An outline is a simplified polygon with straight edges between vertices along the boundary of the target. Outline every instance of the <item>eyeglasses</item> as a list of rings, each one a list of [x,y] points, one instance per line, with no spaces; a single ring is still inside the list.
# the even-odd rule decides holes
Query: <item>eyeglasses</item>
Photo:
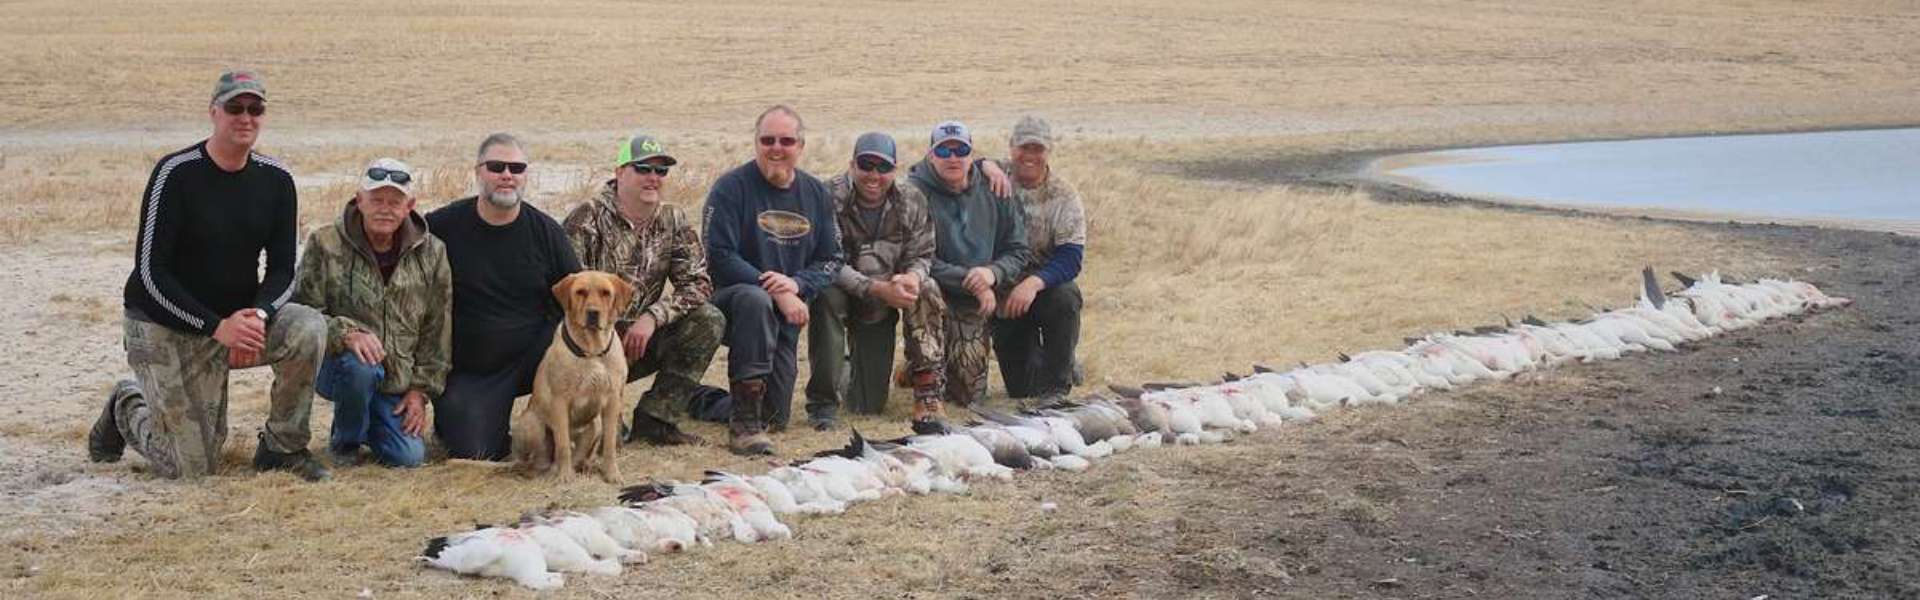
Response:
[[[855,160],[856,167],[862,171],[873,172],[881,174],[891,173],[895,169],[895,165],[882,160],[863,157]]]
[[[509,171],[513,174],[518,175],[524,173],[528,167],[528,163],[522,162],[513,162],[492,160],[481,163],[484,168],[490,172],[497,174]]]
[[[366,172],[366,177],[373,181],[390,181],[396,184],[405,185],[409,184],[411,180],[410,174],[404,171],[395,170],[391,170],[375,167],[377,168],[369,168]]]
[[[247,103],[238,101],[230,101],[222,104],[222,109],[226,114],[236,116],[245,113],[251,116],[256,117],[263,115],[266,109],[264,103],[260,102]]]
[[[779,136],[781,137],[771,136],[760,136],[758,139],[759,145],[771,147],[777,145],[783,147],[791,147],[799,144],[799,139],[795,137]]]
[[[965,144],[961,144],[950,146],[945,144],[934,147],[932,151],[935,156],[939,158],[951,158],[958,157],[963,158],[971,155],[971,147]]]
[[[656,165],[641,162],[629,163],[629,165],[636,174],[641,175],[656,174],[663,177],[669,173],[670,167],[666,165]]]

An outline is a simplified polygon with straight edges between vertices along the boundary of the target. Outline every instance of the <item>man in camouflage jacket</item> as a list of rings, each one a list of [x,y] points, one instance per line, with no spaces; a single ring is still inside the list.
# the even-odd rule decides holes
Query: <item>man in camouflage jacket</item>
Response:
[[[416,466],[423,463],[427,405],[442,393],[450,366],[452,278],[444,245],[429,232],[427,221],[415,208],[410,167],[396,160],[384,158],[374,161],[362,176],[361,188],[336,222],[316,229],[308,237],[298,271],[294,300],[324,313],[327,321],[326,354],[315,383],[318,394],[336,403],[329,452],[335,466],[357,463],[359,450],[364,444],[378,462],[391,466]]]
[[[676,161],[656,138],[638,134],[621,146],[613,175],[595,199],[573,208],[562,224],[583,268],[618,274],[636,289],[634,300],[616,322],[629,361],[628,382],[654,374],[653,387],[635,404],[628,441],[643,440],[664,445],[704,443],[699,437],[679,430],[669,419],[674,409],[682,409],[717,351],[724,328],[724,315],[708,302],[714,288],[707,268],[704,248],[686,211],[663,201],[663,181]]]
[[[895,345],[894,330],[902,312],[905,316],[907,369],[914,387],[913,421],[941,417],[944,368],[943,330],[946,305],[940,290],[928,275],[936,241],[925,198],[916,187],[895,185],[896,149],[894,140],[884,133],[867,133],[859,137],[848,170],[828,181],[846,260],[833,275],[833,284],[813,300],[808,330],[811,376],[806,391],[809,419],[816,429],[831,429],[843,393],[852,412],[876,415],[884,410]],[[851,347],[850,365],[842,361]]]

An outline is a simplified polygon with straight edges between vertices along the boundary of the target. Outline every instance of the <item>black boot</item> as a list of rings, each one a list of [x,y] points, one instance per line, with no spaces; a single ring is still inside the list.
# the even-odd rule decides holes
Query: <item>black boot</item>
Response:
[[[662,446],[687,445],[705,445],[707,441],[696,435],[685,432],[669,421],[653,416],[640,406],[636,406],[632,415],[632,425],[625,440],[629,443],[640,441]]]
[[[116,408],[127,398],[140,395],[140,390],[134,380],[120,380],[110,392],[104,408],[89,432],[88,439],[88,452],[91,461],[105,463],[116,462],[122,458],[126,445],[126,441],[117,424]]]
[[[305,448],[289,453],[275,452],[269,448],[265,439],[265,432],[260,432],[256,452],[253,458],[253,465],[256,470],[262,472],[275,470],[288,471],[309,482],[317,482],[329,479],[331,474],[327,467]]]

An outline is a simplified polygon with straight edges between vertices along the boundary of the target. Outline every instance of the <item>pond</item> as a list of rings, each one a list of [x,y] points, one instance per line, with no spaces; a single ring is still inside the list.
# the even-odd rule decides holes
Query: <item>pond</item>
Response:
[[[1836,225],[1920,234],[1920,128],[1663,138],[1469,148],[1398,155],[1378,159],[1367,169],[1371,177],[1439,192],[1492,200],[1685,218]]]

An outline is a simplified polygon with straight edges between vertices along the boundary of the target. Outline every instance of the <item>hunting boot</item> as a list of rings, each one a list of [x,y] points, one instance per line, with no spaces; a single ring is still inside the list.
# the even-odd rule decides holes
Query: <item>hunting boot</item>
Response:
[[[944,391],[939,371],[928,371],[912,375],[912,384],[914,403],[910,422],[943,421],[947,418],[942,399]]]
[[[629,442],[644,441],[650,444],[660,446],[691,445],[705,445],[705,440],[699,436],[683,431],[670,421],[654,416],[637,406],[633,413],[633,425],[625,441]]]
[[[658,414],[672,415],[675,406],[685,402],[693,387],[668,381],[669,376],[657,375],[653,388],[644,393],[632,411],[631,427],[625,438],[626,442],[645,441],[651,444],[664,446],[685,445],[703,445],[707,442],[701,437],[681,430],[669,419],[654,416]]]
[[[731,409],[729,420],[729,451],[741,455],[774,455],[774,448],[764,429],[766,384],[764,379],[736,381],[730,385]]]
[[[281,453],[269,449],[265,437],[265,431],[258,435],[258,443],[252,463],[255,469],[262,472],[276,470],[287,471],[309,482],[317,482],[329,479],[331,474],[325,466],[305,448],[289,453]]]
[[[120,380],[110,392],[102,412],[93,425],[88,436],[88,452],[91,461],[105,463],[116,462],[122,458],[126,445],[126,441],[117,423],[116,410],[123,401],[141,394],[136,382],[132,380]]]

